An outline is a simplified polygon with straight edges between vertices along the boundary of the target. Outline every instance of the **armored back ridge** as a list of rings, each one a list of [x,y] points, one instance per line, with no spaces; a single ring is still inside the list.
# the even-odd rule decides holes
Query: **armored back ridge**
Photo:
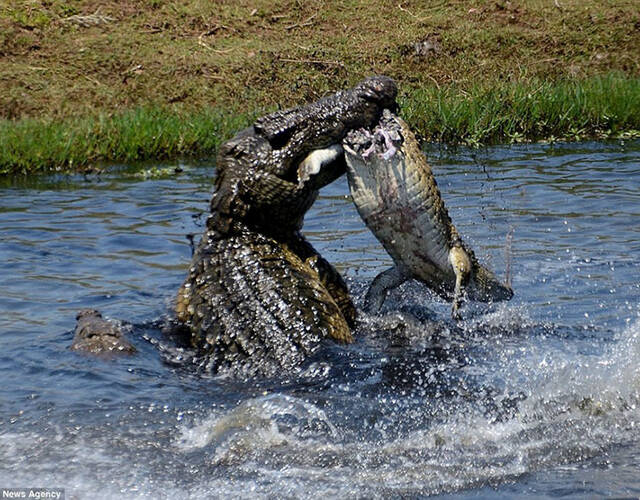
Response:
[[[316,349],[322,339],[329,337],[340,342],[352,342],[351,328],[355,320],[355,310],[342,277],[300,234],[305,214],[316,198],[319,189],[344,173],[346,168],[341,148],[330,148],[342,140],[349,130],[372,126],[379,118],[383,108],[395,107],[396,88],[392,79],[373,76],[352,89],[340,92],[303,107],[277,112],[259,119],[252,127],[242,131],[220,148],[217,161],[217,176],[205,232],[195,252],[187,277],[178,294],[176,306],[177,318],[188,330],[192,344],[203,352],[206,366],[212,370],[226,369],[245,374],[272,374],[280,370],[294,368]],[[329,151],[318,155],[311,154],[316,150]]]

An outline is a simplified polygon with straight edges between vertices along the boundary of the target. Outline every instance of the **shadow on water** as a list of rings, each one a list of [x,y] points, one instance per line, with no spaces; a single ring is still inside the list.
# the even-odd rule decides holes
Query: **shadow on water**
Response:
[[[212,166],[169,165],[145,178],[139,167],[114,170],[97,176],[53,176],[32,180],[10,180],[1,185],[0,224],[0,364],[5,382],[0,390],[0,476],[3,486],[24,487],[36,484],[66,488],[70,498],[261,497],[419,497],[423,496],[519,498],[639,495],[637,472],[640,462],[640,260],[640,226],[632,222],[640,215],[640,142],[497,147],[479,151],[432,149],[427,152],[454,222],[482,260],[501,273],[505,268],[504,240],[513,228],[513,286],[517,296],[507,305],[465,305],[463,322],[449,320],[449,306],[416,283],[408,283],[392,293],[380,317],[360,315],[355,344],[346,348],[327,342],[299,371],[279,378],[243,381],[201,371],[195,352],[161,331],[191,256],[189,235],[200,235],[212,185]],[[306,218],[305,231],[317,249],[341,270],[359,304],[370,280],[391,263],[350,202],[345,181],[327,187]],[[129,335],[139,354],[107,362],[69,352],[76,310],[91,307],[135,325]]]

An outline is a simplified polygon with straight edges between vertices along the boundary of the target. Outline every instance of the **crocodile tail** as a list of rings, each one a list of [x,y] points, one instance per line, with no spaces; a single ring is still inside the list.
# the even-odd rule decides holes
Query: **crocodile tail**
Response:
[[[474,260],[473,285],[470,291],[473,299],[485,302],[501,301],[510,300],[513,296],[513,289],[507,284],[503,283],[488,269]]]

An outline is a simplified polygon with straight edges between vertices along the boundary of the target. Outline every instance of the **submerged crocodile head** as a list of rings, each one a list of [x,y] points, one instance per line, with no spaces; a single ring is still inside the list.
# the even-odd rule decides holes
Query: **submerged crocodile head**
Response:
[[[480,301],[492,301],[509,300],[513,295],[512,289],[498,280],[491,271],[479,263],[470,247],[463,242],[449,216],[430,168],[415,136],[404,121],[386,109],[375,127],[358,129],[349,132],[342,143],[344,150],[351,193],[360,215],[394,260],[395,267],[374,280],[366,301],[370,309],[380,309],[387,290],[410,278],[418,279],[443,296],[453,299],[453,311],[455,316],[463,296]]]
[[[125,337],[123,333],[123,327],[113,322],[104,319],[99,311],[91,309],[85,309],[78,312],[76,317],[77,324],[72,343],[70,348],[73,350],[101,356],[108,357],[119,354],[132,354],[136,352],[135,348]]]

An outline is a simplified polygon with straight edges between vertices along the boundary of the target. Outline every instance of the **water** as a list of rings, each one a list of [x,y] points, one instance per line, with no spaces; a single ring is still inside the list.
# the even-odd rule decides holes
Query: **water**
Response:
[[[211,190],[213,168],[207,164],[183,166],[185,172],[162,179],[142,179],[137,168],[124,168],[99,176],[49,176],[26,181],[12,180],[0,185],[0,362],[0,487],[63,487],[70,498],[420,497],[434,494],[443,498],[638,497],[640,491],[640,141],[631,143],[536,145],[451,152],[433,147],[428,154],[454,222],[482,260],[504,274],[506,236],[512,231],[512,270],[515,299],[506,305],[466,305],[460,326],[449,321],[449,306],[417,284],[407,284],[391,295],[380,318],[364,317],[354,346],[327,345],[297,374],[281,379],[242,382],[200,373],[189,365],[190,353],[163,337],[158,326],[166,316],[191,258],[188,234],[200,235]],[[317,249],[340,269],[359,303],[371,279],[391,262],[359,219],[343,179],[325,189],[307,217],[304,230]],[[69,351],[77,309],[97,307],[107,316],[135,323],[130,336],[138,355],[106,362]]]

